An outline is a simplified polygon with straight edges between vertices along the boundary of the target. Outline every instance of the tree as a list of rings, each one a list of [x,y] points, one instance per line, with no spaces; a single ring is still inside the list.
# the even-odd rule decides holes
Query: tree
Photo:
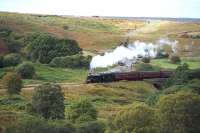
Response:
[[[176,55],[171,55],[170,58],[170,62],[174,64],[180,63],[181,61],[180,57]]]
[[[189,92],[179,92],[175,94],[171,94],[161,97],[157,105],[157,109],[158,107],[156,114],[158,115],[158,119],[160,124],[160,133],[199,133],[200,131],[200,126],[199,128],[200,122],[200,96],[196,94]]]
[[[21,64],[21,56],[19,54],[15,54],[11,53],[13,54],[9,54],[5,56],[4,57],[3,62],[3,66],[6,67],[11,66],[15,66],[19,64],[20,62]]]
[[[97,119],[97,111],[95,107],[86,99],[81,99],[80,101],[76,102],[70,106],[70,108],[68,112],[68,115],[69,119],[73,121],[73,122],[77,122],[92,121]]]
[[[26,62],[24,63],[23,63],[18,66],[17,66],[16,70],[18,74],[20,74],[22,78],[26,79],[30,79],[33,78],[34,74],[35,76],[35,69],[33,65],[33,64]]]
[[[62,91],[61,87],[58,85],[56,85],[47,83],[42,85],[41,85],[35,88],[35,92],[32,98],[32,107],[31,111],[40,115],[47,119],[63,119],[64,117],[64,94]]]
[[[81,51],[81,49],[76,41],[67,39],[59,39],[52,36],[46,33],[34,33],[36,34],[31,34],[27,40],[28,44],[28,50],[30,54],[30,58],[34,61],[38,61],[41,63],[47,64],[50,63],[51,60],[56,57],[69,56],[77,54]]]
[[[164,86],[164,87],[168,87],[174,85],[181,85],[187,83],[189,79],[188,71],[189,69],[187,64],[185,62],[184,64],[177,67],[173,76],[167,80],[167,81]]]
[[[127,108],[123,110],[118,113],[117,114],[113,121],[113,124],[115,128],[119,130],[120,133],[130,133],[134,132],[139,133],[156,133],[156,129],[153,125],[154,115],[154,110],[146,105],[147,104],[137,104],[139,105],[132,106]]]
[[[21,90],[22,86],[22,81],[20,75],[19,75],[16,73],[10,72],[8,73],[3,77],[2,82],[4,87],[7,91],[9,94],[19,94]]]
[[[79,54],[76,55],[63,57],[57,57],[53,59],[50,63],[50,66],[55,67],[70,68],[89,68],[89,65],[91,60],[91,56],[88,56],[86,57]]]

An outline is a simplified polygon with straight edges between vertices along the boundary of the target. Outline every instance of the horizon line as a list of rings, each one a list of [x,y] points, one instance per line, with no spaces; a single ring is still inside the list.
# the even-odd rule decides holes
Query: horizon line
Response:
[[[154,19],[200,19],[200,16],[199,18],[197,17],[198,18],[190,17],[168,17],[170,16],[166,17],[162,17],[154,16],[149,17],[148,15],[148,17],[146,16],[122,16],[112,15],[114,16],[108,15],[110,16],[102,15],[80,15],[64,14],[53,14],[37,13],[26,12],[12,11],[6,11],[0,10],[0,12],[7,13],[23,14],[32,15],[41,15],[56,16],[64,16],[79,17],[88,17],[99,18],[97,17],[101,18],[99,17],[110,18],[108,17],[113,18],[132,18],[147,19],[149,18]]]

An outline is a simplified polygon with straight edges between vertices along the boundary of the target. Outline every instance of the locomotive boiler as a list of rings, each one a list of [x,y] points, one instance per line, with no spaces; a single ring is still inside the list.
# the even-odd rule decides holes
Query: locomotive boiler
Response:
[[[118,72],[104,73],[94,74],[88,75],[86,82],[87,83],[100,83],[111,82],[125,80],[130,81],[134,81],[147,79],[164,78],[168,78],[172,76],[174,72],[172,71],[134,71],[130,72]]]

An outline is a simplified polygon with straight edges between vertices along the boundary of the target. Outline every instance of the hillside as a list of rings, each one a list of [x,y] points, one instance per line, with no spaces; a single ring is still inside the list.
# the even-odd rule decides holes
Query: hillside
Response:
[[[122,20],[118,20],[98,18],[86,17],[61,16],[55,16],[37,15],[19,14],[13,13],[9,13],[1,12],[0,15],[0,27],[3,28],[7,28],[17,32],[20,34],[26,35],[26,33],[33,32],[33,31],[46,32],[56,35],[57,37],[64,38],[70,38],[78,41],[78,42],[83,49],[92,50],[104,50],[108,48],[111,48],[117,45],[117,44],[125,39],[124,34],[128,29],[131,29],[135,27],[135,26],[139,27],[143,25],[145,21],[140,21],[138,20],[134,21]]]

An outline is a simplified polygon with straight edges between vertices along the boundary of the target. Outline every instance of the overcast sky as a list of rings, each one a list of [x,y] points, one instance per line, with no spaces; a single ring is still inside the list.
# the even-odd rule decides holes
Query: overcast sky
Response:
[[[183,17],[196,18],[200,18],[200,0],[0,0],[0,11],[20,12],[25,13],[51,14],[62,15],[70,15],[91,16],[95,15],[100,16],[119,16],[142,17]]]

